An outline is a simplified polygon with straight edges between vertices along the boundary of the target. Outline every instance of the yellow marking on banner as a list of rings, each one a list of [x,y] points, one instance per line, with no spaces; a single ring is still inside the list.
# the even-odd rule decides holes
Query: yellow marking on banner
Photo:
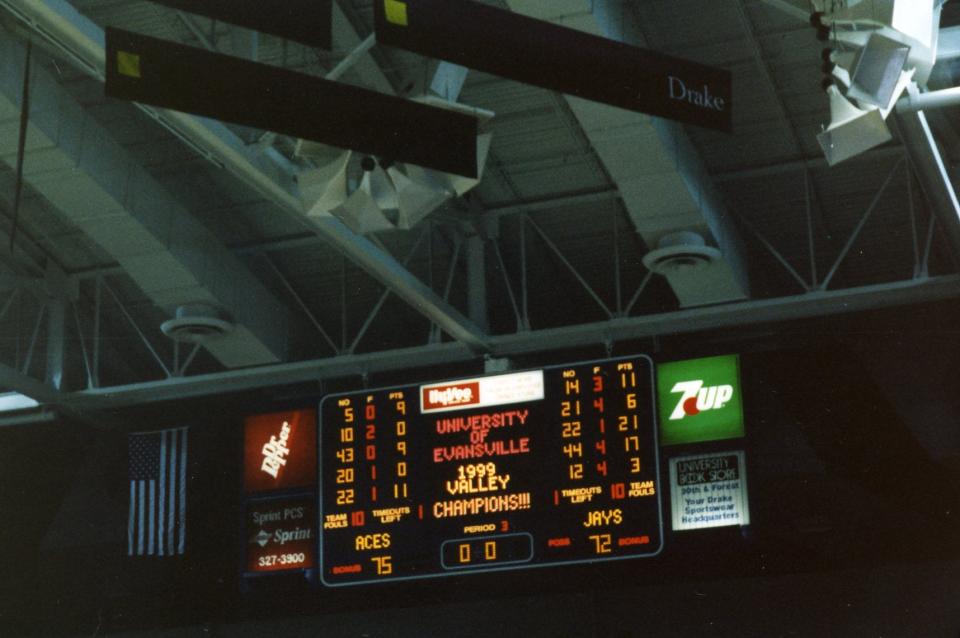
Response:
[[[117,58],[117,70],[122,75],[134,78],[141,78],[140,59],[139,55],[123,51],[118,51]]]
[[[384,0],[384,6],[387,21],[393,24],[404,26],[408,25],[407,7],[406,3],[396,0]]]

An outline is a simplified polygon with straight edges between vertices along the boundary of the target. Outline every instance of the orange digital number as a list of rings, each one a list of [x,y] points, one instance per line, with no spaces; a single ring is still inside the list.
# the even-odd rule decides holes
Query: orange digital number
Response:
[[[571,421],[567,422],[562,422],[562,438],[568,438],[579,437],[581,433],[581,423],[578,421]]]
[[[561,416],[567,417],[572,416],[579,416],[581,412],[580,400],[575,401],[565,401],[561,402]]]
[[[354,504],[355,494],[353,489],[339,489],[335,491],[337,492],[336,501],[338,505]]]
[[[639,457],[630,457],[630,473],[641,473],[641,463]]]
[[[564,454],[571,459],[575,457],[583,457],[583,448],[582,443],[570,443],[565,445],[564,445],[562,449]]]
[[[392,557],[388,554],[383,556],[377,556],[371,557],[371,561],[375,564],[377,575],[387,575],[392,574],[393,570],[392,565]]]
[[[603,377],[598,375],[593,377],[593,391],[598,393],[603,391]]]
[[[609,534],[600,534],[596,535],[590,535],[588,538],[594,542],[595,553],[600,554],[604,554],[611,553],[612,536]]]

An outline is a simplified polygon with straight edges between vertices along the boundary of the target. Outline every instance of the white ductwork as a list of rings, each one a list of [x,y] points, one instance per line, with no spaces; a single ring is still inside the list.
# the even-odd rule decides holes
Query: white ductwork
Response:
[[[235,330],[222,338],[204,345],[227,368],[275,362],[286,359],[289,327],[288,312],[218,239],[194,218],[87,113],[46,71],[36,65],[32,70],[30,122],[24,175],[26,182],[111,255],[155,304],[171,313],[182,304],[204,302],[227,310],[236,323]],[[9,165],[16,161],[16,133],[18,123],[25,50],[21,44],[0,32],[0,158]]]
[[[663,237],[681,231],[693,231],[718,250],[721,257],[694,269],[681,269],[668,278],[682,308],[748,298],[746,270],[736,231],[702,162],[681,126],[672,122],[574,97],[566,96],[567,101],[599,158],[616,184],[635,227],[648,246],[657,247]],[[629,18],[609,0],[566,0],[562,2],[543,2],[539,0],[507,0],[508,5],[515,11],[612,39],[638,45],[642,43],[636,29],[630,30]]]

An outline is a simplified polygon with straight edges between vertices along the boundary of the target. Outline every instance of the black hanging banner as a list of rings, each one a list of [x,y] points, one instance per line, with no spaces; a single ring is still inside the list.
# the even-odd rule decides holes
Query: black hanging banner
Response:
[[[215,20],[236,25],[291,40],[309,46],[330,50],[332,46],[332,0],[284,0],[280,1],[248,0],[151,0],[154,2],[174,9],[199,15]]]
[[[106,32],[107,52],[106,94],[110,97],[137,102],[267,130],[393,160],[474,178],[477,174],[477,121],[474,117],[276,67],[235,58],[108,27]]]
[[[626,109],[728,132],[731,128],[732,92],[730,71],[639,48],[469,0],[374,0],[375,28],[378,42],[521,82]]]

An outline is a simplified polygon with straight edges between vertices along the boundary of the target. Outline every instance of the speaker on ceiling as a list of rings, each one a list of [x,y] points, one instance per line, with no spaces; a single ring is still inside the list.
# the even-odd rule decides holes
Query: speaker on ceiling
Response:
[[[816,137],[830,166],[884,143],[892,139],[890,132],[879,109],[875,108],[864,110],[857,107],[844,97],[835,85],[831,84],[825,89],[830,99],[831,119],[830,126]]]

